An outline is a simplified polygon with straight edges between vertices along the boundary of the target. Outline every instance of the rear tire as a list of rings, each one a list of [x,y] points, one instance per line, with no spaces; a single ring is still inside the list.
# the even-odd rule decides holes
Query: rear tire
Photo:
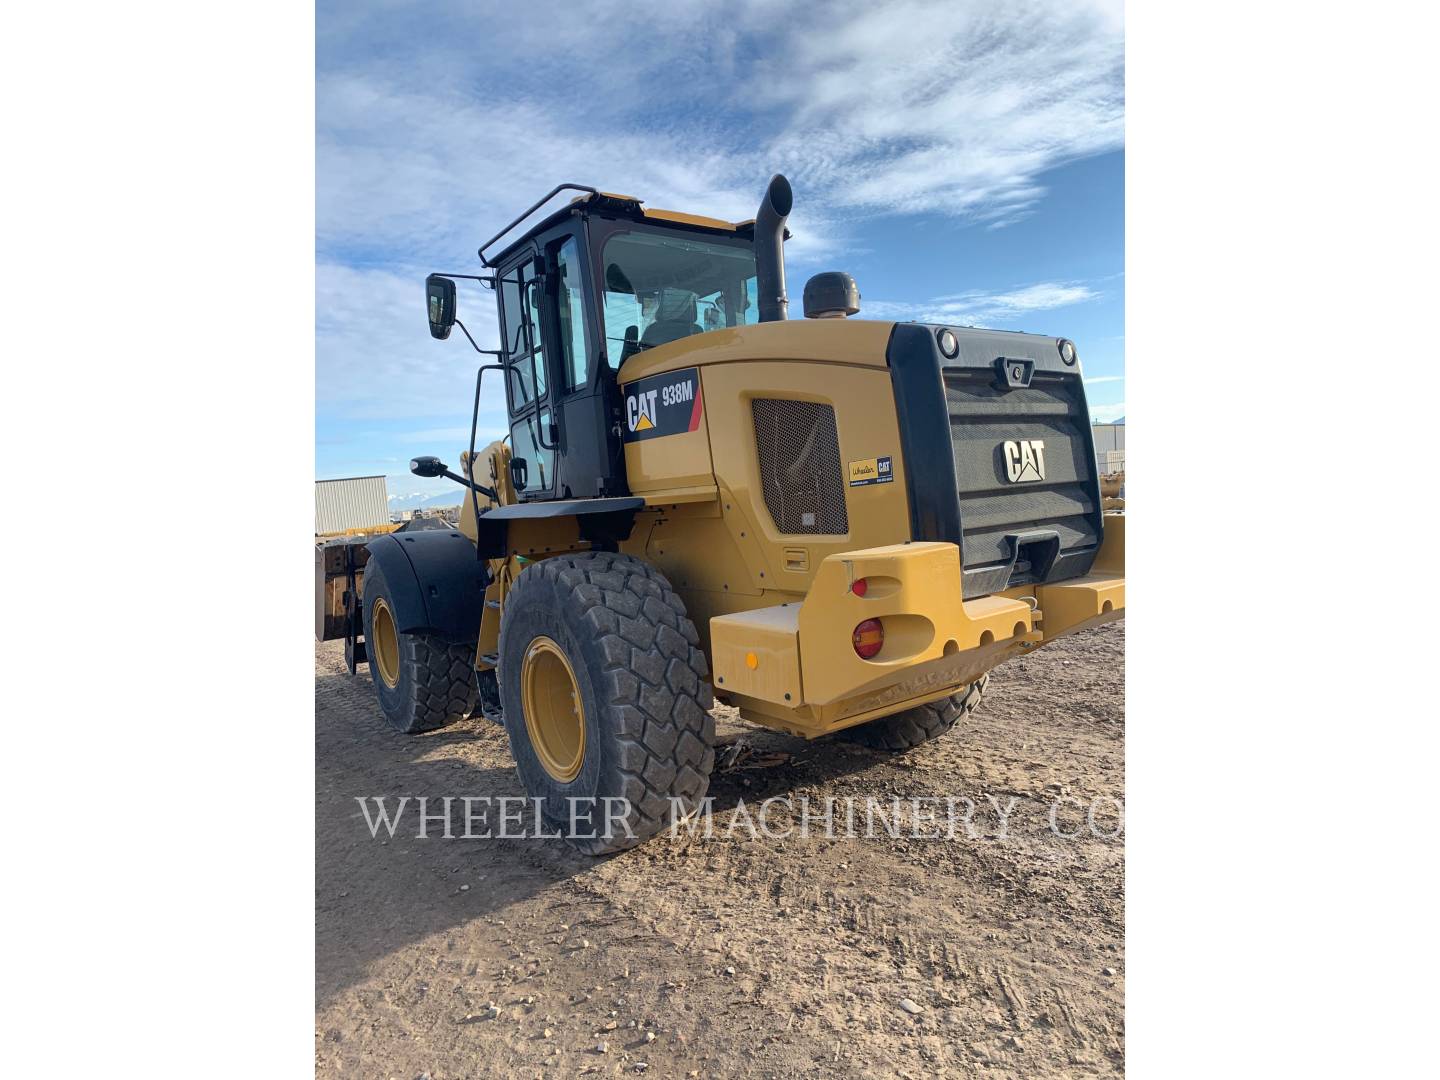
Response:
[[[391,725],[403,734],[417,734],[437,729],[470,716],[480,702],[475,671],[476,644],[451,644],[434,635],[397,632],[395,628],[393,595],[377,561],[371,560],[366,566],[363,582],[363,620],[368,664],[382,711]]]
[[[980,705],[989,677],[987,673],[961,693],[846,729],[838,733],[839,737],[873,748],[895,752],[904,752],[940,737],[949,731],[961,720],[968,717]]]
[[[521,781],[548,823],[583,852],[598,855],[630,848],[669,825],[673,809],[682,819],[701,807],[714,761],[713,697],[696,629],[664,576],[642,560],[616,553],[594,552],[549,558],[527,566],[506,598],[499,643],[499,677],[505,724]],[[585,834],[606,832],[606,799],[617,800],[610,836]],[[569,829],[572,805],[578,808],[575,832]]]

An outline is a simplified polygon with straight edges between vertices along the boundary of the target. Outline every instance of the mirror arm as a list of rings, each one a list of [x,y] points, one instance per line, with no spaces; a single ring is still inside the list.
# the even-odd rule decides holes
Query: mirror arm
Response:
[[[468,488],[474,493],[482,494],[498,503],[498,496],[492,488],[476,483],[447,468],[440,475]]]
[[[446,273],[435,272],[432,276],[453,279],[475,280],[493,289],[496,283],[496,279],[494,275],[482,276],[462,274]]]
[[[489,350],[480,348],[464,324],[456,317],[453,322],[460,327],[476,352],[485,355],[495,356],[498,359],[504,356],[500,350]],[[502,365],[489,365],[498,367]]]

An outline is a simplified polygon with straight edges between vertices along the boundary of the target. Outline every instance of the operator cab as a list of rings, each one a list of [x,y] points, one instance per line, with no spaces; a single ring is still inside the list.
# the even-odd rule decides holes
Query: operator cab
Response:
[[[616,375],[626,359],[647,349],[709,331],[755,323],[760,320],[754,222],[735,223],[661,210],[647,210],[634,198],[590,191],[544,219],[497,254],[483,260],[496,268],[502,362],[512,370],[506,381],[512,456],[526,463],[515,470],[525,486],[517,492],[522,501],[627,495],[621,437],[622,403]]]

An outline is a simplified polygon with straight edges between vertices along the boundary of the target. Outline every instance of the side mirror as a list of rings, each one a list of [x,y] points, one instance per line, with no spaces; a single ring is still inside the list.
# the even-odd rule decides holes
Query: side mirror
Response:
[[[431,336],[443,341],[448,338],[456,316],[456,287],[453,280],[435,275],[430,275],[426,280],[427,311]]]
[[[512,485],[516,492],[523,492],[528,485],[528,464],[525,458],[511,457],[509,466]]]
[[[432,456],[423,456],[410,460],[410,470],[412,474],[422,477],[429,478],[441,477],[446,473],[447,467],[439,458]]]

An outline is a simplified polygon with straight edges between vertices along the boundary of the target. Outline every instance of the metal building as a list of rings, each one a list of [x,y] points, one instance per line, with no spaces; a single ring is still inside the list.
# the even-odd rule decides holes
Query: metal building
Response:
[[[315,534],[320,535],[390,525],[390,520],[386,483],[383,475],[316,481],[316,503]]]
[[[1099,471],[1102,475],[1123,471],[1125,467],[1125,425],[1123,418],[1114,423],[1102,424],[1092,424],[1091,428],[1095,446]]]

